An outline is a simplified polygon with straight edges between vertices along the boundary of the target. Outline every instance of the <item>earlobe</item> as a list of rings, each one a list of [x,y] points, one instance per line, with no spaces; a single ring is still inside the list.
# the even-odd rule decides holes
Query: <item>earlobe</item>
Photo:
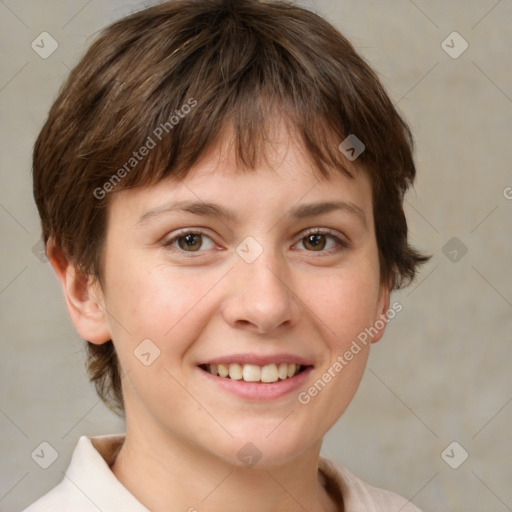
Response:
[[[372,338],[372,343],[375,343],[381,339],[384,334],[387,325],[389,321],[388,317],[390,306],[390,298],[391,290],[389,285],[382,284],[380,289],[375,318],[374,324],[374,328],[378,331]]]
[[[82,338],[94,344],[101,344],[111,340],[104,304],[102,290],[93,277],[78,273],[75,267],[61,248],[49,243],[47,248],[48,258],[59,280],[65,297],[67,308],[74,326]]]

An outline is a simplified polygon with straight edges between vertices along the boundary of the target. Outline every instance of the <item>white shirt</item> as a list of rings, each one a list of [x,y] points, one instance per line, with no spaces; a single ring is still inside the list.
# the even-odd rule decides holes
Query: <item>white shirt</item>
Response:
[[[72,459],[63,479],[59,484],[27,508],[25,512],[150,512],[117,479],[110,468],[124,440],[124,434],[92,437],[81,436],[73,453]],[[335,502],[344,505],[344,512],[422,512],[406,499],[394,493],[370,486],[355,476],[342,466],[320,455],[319,460],[319,470],[323,474],[326,487]]]

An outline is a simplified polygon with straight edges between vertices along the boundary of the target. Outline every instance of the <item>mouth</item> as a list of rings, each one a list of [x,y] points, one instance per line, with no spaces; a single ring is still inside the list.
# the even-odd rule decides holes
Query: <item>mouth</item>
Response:
[[[273,363],[262,366],[254,364],[226,363],[220,364],[203,364],[199,365],[200,369],[214,376],[229,380],[249,382],[255,383],[270,384],[294,378],[312,366],[302,365],[291,363]]]

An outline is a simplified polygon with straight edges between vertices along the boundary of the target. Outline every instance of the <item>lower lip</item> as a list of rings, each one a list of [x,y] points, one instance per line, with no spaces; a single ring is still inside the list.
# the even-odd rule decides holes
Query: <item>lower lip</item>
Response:
[[[253,382],[246,382],[242,380],[234,380],[227,378],[216,376],[200,368],[197,369],[214,384],[235,395],[246,400],[263,401],[275,399],[285,396],[295,391],[303,385],[313,368],[310,366],[298,374],[293,377],[271,383]]]

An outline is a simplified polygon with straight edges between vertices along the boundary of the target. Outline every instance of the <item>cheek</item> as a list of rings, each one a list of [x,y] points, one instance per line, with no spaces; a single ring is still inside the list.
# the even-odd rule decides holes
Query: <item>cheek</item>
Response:
[[[107,308],[111,316],[111,332],[121,352],[132,351],[142,340],[149,338],[161,349],[172,344],[172,355],[179,356],[185,351],[193,336],[193,330],[200,325],[197,316],[201,310],[202,301],[214,287],[221,276],[201,274],[187,274],[186,270],[178,268],[171,269],[158,265],[146,268],[142,265],[132,265],[127,262],[111,270]]]
[[[379,276],[370,266],[369,268],[356,270],[348,269],[321,279],[316,280],[308,288],[317,290],[314,294],[309,293],[308,307],[314,312],[314,318],[319,319],[319,326],[325,333],[332,347],[341,350],[375,321],[376,311],[379,293]]]

